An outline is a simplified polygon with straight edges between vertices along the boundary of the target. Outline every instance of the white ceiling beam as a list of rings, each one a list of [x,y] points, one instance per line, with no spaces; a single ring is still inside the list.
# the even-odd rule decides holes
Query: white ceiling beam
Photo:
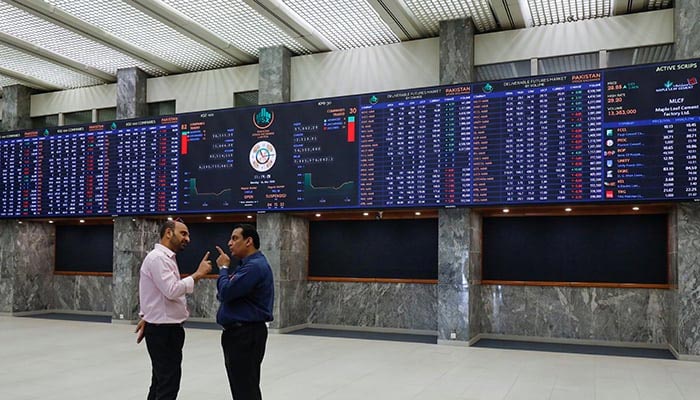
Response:
[[[628,14],[637,12],[644,11],[648,1],[642,0],[612,0],[611,11],[612,9],[612,15],[617,15]]]
[[[401,41],[407,41],[426,37],[430,32],[423,26],[409,9],[405,7],[403,1],[371,0],[364,0],[369,4],[392,31]]]
[[[185,69],[168,61],[150,53],[115,36],[99,28],[73,16],[43,1],[21,0],[3,0],[7,3],[21,9],[47,21],[70,30],[91,40],[100,43],[118,51],[142,62],[171,73],[178,73],[187,72]]]
[[[273,23],[280,29],[298,42],[304,47],[312,51],[313,53],[337,50],[335,46],[319,32],[295,13],[280,0],[241,0],[264,17]]]
[[[532,23],[529,8],[526,1],[520,0],[490,0],[490,6],[499,25],[503,30],[524,28],[532,26]]]
[[[652,46],[673,43],[673,31],[674,9],[662,10],[616,16],[608,18],[601,18],[522,29],[480,34],[475,36],[474,59],[475,66],[539,58],[556,57],[608,50]]]
[[[28,75],[4,68],[0,67],[0,74],[13,79],[23,85],[44,90],[48,91],[61,90],[66,88],[57,86],[48,82],[38,79]]]
[[[239,64],[247,64],[255,62],[257,59],[252,55],[240,49],[216,34],[205,28],[192,19],[166,4],[159,1],[147,0],[124,0],[124,2],[195,41],[227,58],[232,59]]]
[[[0,32],[0,42],[19,51],[43,60],[85,75],[88,75],[104,82],[112,82],[116,81],[116,76],[110,74],[60,55],[30,43],[9,35]]]

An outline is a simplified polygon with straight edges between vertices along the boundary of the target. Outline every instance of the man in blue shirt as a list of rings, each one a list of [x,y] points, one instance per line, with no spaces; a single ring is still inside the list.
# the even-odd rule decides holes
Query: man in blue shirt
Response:
[[[235,400],[262,400],[260,388],[260,368],[264,355],[268,332],[265,322],[273,320],[272,310],[274,299],[274,291],[272,270],[264,255],[259,251],[260,243],[259,235],[253,226],[248,224],[242,224],[234,227],[228,246],[232,255],[240,260],[236,268],[230,271],[230,257],[218,246],[219,255],[216,261],[220,269],[217,285],[217,295],[220,305],[217,315],[217,323],[224,328],[221,339],[227,373],[232,395]]]

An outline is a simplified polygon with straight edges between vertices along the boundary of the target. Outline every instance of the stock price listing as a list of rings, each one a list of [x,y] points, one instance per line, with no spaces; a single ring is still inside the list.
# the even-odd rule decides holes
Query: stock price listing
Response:
[[[0,133],[0,218],[218,212],[357,208],[442,207],[587,202],[698,201],[698,126],[700,122],[700,72],[696,60],[404,90],[183,114],[172,116]]]
[[[81,216],[176,212],[177,162],[177,117],[164,117],[145,120],[131,120],[5,133],[0,138],[0,217]]]
[[[700,122],[700,89],[698,85],[698,63],[694,61],[681,61],[659,65],[611,70],[606,72],[606,118],[604,127],[605,159],[605,199],[640,200],[652,199],[665,200],[698,198],[698,126]]]

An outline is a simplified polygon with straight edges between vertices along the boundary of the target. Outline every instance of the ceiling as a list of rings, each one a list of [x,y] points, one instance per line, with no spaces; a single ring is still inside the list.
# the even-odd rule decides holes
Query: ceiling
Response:
[[[43,91],[61,90],[115,82],[117,68],[139,67],[153,77],[256,63],[259,48],[284,45],[297,55],[389,44],[437,36],[439,32],[439,21],[471,16],[479,33],[555,24],[672,7],[672,0],[324,0],[0,0],[0,87],[21,84]]]

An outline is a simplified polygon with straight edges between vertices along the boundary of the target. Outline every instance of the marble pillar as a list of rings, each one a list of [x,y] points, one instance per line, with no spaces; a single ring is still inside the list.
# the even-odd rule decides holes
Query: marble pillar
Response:
[[[114,223],[113,271],[112,288],[113,320],[128,320],[132,321],[138,319],[139,304],[138,297],[139,269],[144,258],[159,240],[159,234],[160,222],[141,218],[123,217],[117,217]]]
[[[678,339],[676,350],[680,355],[700,356],[700,204],[681,204],[678,206],[677,225],[677,279],[678,325],[677,329]]]
[[[306,271],[308,263],[308,238],[309,224],[307,220],[286,214],[276,213],[258,214],[257,227],[261,240],[261,250],[268,260],[272,268],[275,282],[275,298],[273,311],[274,319],[270,326],[273,329],[283,330],[300,326],[309,322],[309,301],[307,292]]]
[[[473,234],[473,229],[479,229],[480,218],[467,209],[439,210],[439,230],[437,307],[438,341],[454,340],[466,342],[479,333],[478,320],[478,304],[477,299],[478,285],[474,284],[476,276],[471,264],[478,260],[481,245],[472,242],[477,239]],[[440,85],[470,82],[474,79],[474,25],[471,18],[440,21],[439,54]]]
[[[680,204],[675,211],[675,229],[670,229],[676,240],[671,242],[676,252],[674,262],[671,263],[671,275],[673,287],[669,303],[672,307],[672,314],[675,318],[668,330],[672,336],[670,342],[679,355],[700,356],[700,295],[699,291],[700,279],[700,206],[696,204]],[[696,1],[681,0],[674,2],[674,59],[679,60],[700,57],[700,4]]]
[[[15,220],[0,221],[0,297],[0,312],[9,313],[22,313],[47,310],[51,309],[54,300],[54,294],[52,282],[55,253],[55,229],[53,225],[36,222],[24,222],[20,224]]]
[[[147,73],[136,67],[128,68],[118,69],[117,74],[117,93],[116,106],[117,104],[116,119],[122,119],[137,118],[147,116],[148,111],[147,102]]]
[[[0,131],[10,131],[31,128],[30,107],[30,97],[33,91],[31,88],[18,84],[3,87],[2,118],[2,126],[0,126]]]
[[[438,256],[438,341],[454,340],[467,342],[480,332],[478,299],[479,289],[480,258],[481,217],[467,209],[439,209]]]
[[[680,60],[700,57],[700,2],[688,0],[679,0],[674,3],[674,45],[675,59]]]
[[[288,215],[276,214],[259,214],[257,220],[257,229],[261,238],[261,250],[266,256],[273,270],[275,282],[275,299],[273,311],[274,319],[270,326],[272,329],[283,330],[308,323],[309,305],[306,287],[306,270],[308,263],[308,221]],[[263,105],[290,101],[291,73],[291,53],[284,45],[259,49],[259,103]]]
[[[474,80],[474,38],[475,28],[471,18],[460,19],[445,21],[440,21],[439,52],[440,85],[470,82]]]
[[[13,220],[0,220],[0,313],[11,313],[13,301],[15,275],[12,266],[16,264],[16,255],[15,244],[17,235],[16,228],[17,222]]]
[[[291,84],[291,52],[283,46],[277,46],[273,47],[263,48],[259,50],[259,105],[287,102],[290,102]]]

